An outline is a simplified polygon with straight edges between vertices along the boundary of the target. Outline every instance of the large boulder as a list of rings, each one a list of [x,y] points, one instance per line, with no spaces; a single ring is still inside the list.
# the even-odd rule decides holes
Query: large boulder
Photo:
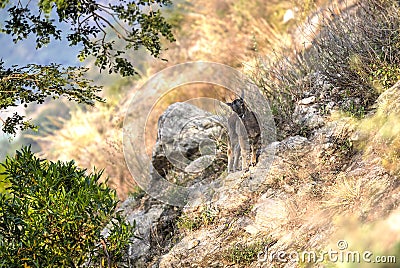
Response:
[[[153,151],[152,162],[151,176],[155,179],[162,177],[173,183],[187,186],[207,178],[214,177],[226,169],[227,156],[226,155],[226,143],[227,139],[223,116],[215,115],[188,103],[178,102],[169,106],[165,112],[159,117],[157,140]]]

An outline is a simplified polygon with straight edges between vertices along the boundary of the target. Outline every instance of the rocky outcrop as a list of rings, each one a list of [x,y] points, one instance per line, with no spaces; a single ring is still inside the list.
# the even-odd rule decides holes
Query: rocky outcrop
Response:
[[[168,108],[159,118],[157,140],[153,152],[151,177],[156,178],[160,176],[174,183],[181,184],[187,186],[207,178],[218,176],[225,168],[227,159],[226,154],[226,149],[223,145],[226,141],[226,130],[224,126],[224,117],[212,114],[187,103],[178,102],[171,105]]]

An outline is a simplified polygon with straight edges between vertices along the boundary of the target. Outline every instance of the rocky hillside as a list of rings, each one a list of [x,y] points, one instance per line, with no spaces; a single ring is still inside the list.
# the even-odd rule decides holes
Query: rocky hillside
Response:
[[[342,253],[371,251],[371,261],[378,255],[399,257],[400,221],[400,211],[398,207],[400,198],[398,173],[387,167],[380,140],[384,138],[382,132],[386,124],[393,124],[400,112],[398,103],[400,84],[398,83],[379,97],[377,101],[377,112],[357,123],[349,117],[332,118],[324,121],[324,126],[315,131],[310,138],[292,136],[271,145],[276,153],[269,170],[258,165],[245,172],[226,173],[211,181],[207,177],[198,177],[197,186],[201,185],[183,209],[166,205],[147,197],[140,199],[130,198],[123,205],[130,222],[137,221],[137,237],[129,251],[129,261],[139,267],[259,267],[284,267],[311,266],[330,267],[335,266],[335,258],[326,256],[321,262],[322,252],[335,251]],[[363,126],[378,119],[384,123],[377,133],[366,132]],[[342,259],[345,267],[358,267],[357,261]],[[316,259],[302,259],[302,252],[315,252]],[[314,103],[303,104],[304,100],[297,105],[310,110]],[[286,252],[285,256],[277,257],[273,252]],[[395,264],[381,264],[381,267],[395,267]],[[360,257],[363,268],[368,263]]]
[[[260,58],[253,72],[253,78],[269,99],[275,118],[278,140],[268,145],[264,152],[274,152],[269,166],[263,166],[263,160],[249,170],[232,173],[220,172],[226,165],[224,141],[216,155],[220,160],[212,177],[208,171],[193,177],[186,176],[188,170],[174,169],[170,159],[161,153],[162,141],[158,140],[152,161],[170,182],[195,189],[189,196],[185,207],[168,206],[145,194],[139,198],[130,197],[122,206],[130,222],[137,222],[137,235],[128,251],[127,262],[134,267],[395,267],[400,257],[400,239],[399,128],[399,73],[400,52],[392,46],[397,44],[399,20],[387,14],[399,15],[399,6],[394,2],[361,1],[353,4],[337,3],[311,17],[318,16],[321,25],[314,25],[314,34],[309,47],[291,54],[283,52],[273,59]],[[195,160],[205,156],[199,153],[199,144],[192,135],[181,133],[180,138],[171,134],[167,144],[180,144],[183,154]],[[203,128],[218,130],[218,124],[199,120],[193,128],[218,144],[218,140]],[[185,104],[173,104],[184,111],[197,110]],[[306,23],[293,32],[305,32]],[[173,121],[178,123],[182,118],[178,111]],[[164,120],[168,110],[159,119]],[[163,124],[159,124],[161,133]]]

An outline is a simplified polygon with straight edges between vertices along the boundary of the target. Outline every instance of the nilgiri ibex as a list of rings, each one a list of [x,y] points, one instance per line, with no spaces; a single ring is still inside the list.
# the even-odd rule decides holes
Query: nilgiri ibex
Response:
[[[247,170],[251,164],[252,167],[257,163],[258,159],[259,151],[261,144],[261,131],[255,114],[246,105],[242,96],[229,103],[225,103],[234,111],[228,119],[228,132],[229,136],[228,149],[228,172],[240,170]],[[240,156],[242,161],[241,168],[239,168]],[[250,164],[248,160],[250,154]]]

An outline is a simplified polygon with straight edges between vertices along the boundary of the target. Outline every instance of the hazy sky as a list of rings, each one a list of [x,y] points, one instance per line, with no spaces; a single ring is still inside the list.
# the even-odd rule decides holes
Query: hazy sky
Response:
[[[79,64],[79,60],[76,57],[79,51],[79,47],[69,47],[68,43],[65,39],[61,41],[56,40],[52,40],[49,45],[38,50],[36,48],[35,36],[31,36],[27,39],[20,41],[16,44],[12,41],[13,37],[4,33],[0,33],[0,58],[5,62],[5,66],[8,67],[15,64],[20,65],[25,65],[29,63],[44,64],[48,64],[53,62],[68,65],[75,65]],[[8,5],[5,9],[0,9],[0,26],[2,27],[5,21],[9,18],[7,11]],[[62,30],[68,30],[68,26],[65,24],[56,24]],[[36,5],[36,1],[34,1],[31,5]],[[55,14],[50,16],[56,19]]]
[[[80,64],[76,56],[79,51],[78,47],[69,47],[67,42],[65,40],[61,41],[55,40],[46,47],[36,50],[35,38],[31,37],[25,40],[20,41],[16,44],[12,41],[12,37],[8,35],[0,33],[0,42],[1,46],[0,53],[0,58],[5,62],[5,66],[10,66],[14,64],[25,65],[29,63],[44,64],[48,64],[52,62],[68,65],[75,65]]]

